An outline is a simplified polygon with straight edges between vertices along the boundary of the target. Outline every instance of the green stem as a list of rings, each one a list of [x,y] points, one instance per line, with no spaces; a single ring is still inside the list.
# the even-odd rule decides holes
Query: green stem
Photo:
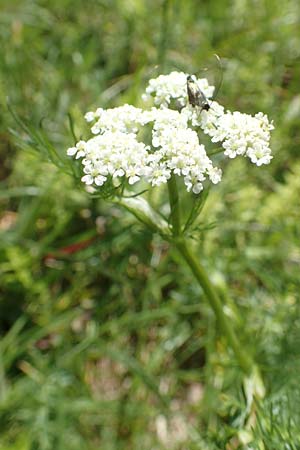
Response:
[[[180,215],[179,198],[175,176],[173,175],[168,182],[168,188],[171,211],[170,217],[175,246],[181,254],[192,271],[199,284],[202,288],[210,305],[213,310],[218,321],[219,326],[226,337],[229,344],[234,352],[237,359],[242,370],[248,375],[251,373],[254,367],[254,363],[249,355],[246,354],[237,337],[229,319],[224,312],[222,303],[216,289],[210,281],[208,276],[204,268],[199,261],[193,254],[181,232],[181,222]]]
[[[158,48],[157,62],[160,66],[162,71],[164,70],[166,62],[166,57],[168,40],[170,28],[169,25],[169,11],[171,4],[170,0],[164,0],[162,6],[161,29],[160,38]]]
[[[238,340],[234,330],[231,325],[229,318],[225,315],[221,301],[214,287],[208,277],[204,268],[188,247],[185,240],[181,240],[176,243],[177,248],[189,266],[203,290],[218,321],[220,327],[227,339],[228,343],[233,350],[241,368],[248,376],[251,372],[254,364],[250,357],[245,353]]]
[[[176,237],[180,236],[181,232],[180,208],[178,191],[177,186],[175,175],[172,175],[170,179],[168,181],[168,188],[170,205],[171,211],[170,216],[170,220],[172,227],[172,232],[174,237]]]

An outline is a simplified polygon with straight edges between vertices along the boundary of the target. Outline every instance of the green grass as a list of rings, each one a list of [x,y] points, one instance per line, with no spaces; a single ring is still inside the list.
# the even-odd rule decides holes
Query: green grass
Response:
[[[16,450],[215,449],[295,450],[300,448],[299,340],[300,336],[299,308],[300,212],[299,144],[300,6],[297,0],[249,2],[218,0],[206,2],[172,0],[156,1],[2,0],[0,7],[0,308],[0,450]],[[246,407],[243,376],[227,347],[204,297],[187,268],[181,268],[179,255],[157,236],[144,229],[129,213],[99,198],[92,198],[75,182],[65,151],[74,141],[67,113],[71,115],[77,137],[86,132],[80,115],[99,106],[113,106],[129,102],[138,105],[147,76],[156,64],[196,70],[206,66],[216,52],[223,60],[223,82],[217,98],[229,109],[252,113],[263,110],[275,121],[272,143],[274,158],[270,166],[256,168],[244,160],[229,161],[222,184],[211,189],[201,220],[213,226],[195,231],[193,242],[224,301],[241,312],[232,318],[259,364],[266,380],[267,396],[258,407],[251,445],[238,444],[237,434],[244,428]],[[159,189],[153,191],[154,199],[164,204],[167,193]],[[23,129],[7,109],[7,103],[27,128]]]

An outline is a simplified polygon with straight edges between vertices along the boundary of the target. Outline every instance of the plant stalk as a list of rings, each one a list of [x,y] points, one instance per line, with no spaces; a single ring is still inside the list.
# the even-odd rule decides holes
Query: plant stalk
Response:
[[[179,197],[175,176],[173,174],[168,183],[169,198],[171,211],[170,216],[170,221],[172,225],[173,241],[176,247],[192,271],[199,284],[202,288],[212,309],[214,312],[220,327],[234,353],[241,368],[245,374],[250,375],[255,366],[254,362],[251,358],[245,351],[237,337],[229,318],[224,314],[223,305],[217,291],[209,279],[208,275],[196,256],[192,252],[188,244],[181,231],[181,223]]]
[[[176,243],[176,247],[186,261],[203,290],[216,317],[219,325],[223,333],[226,337],[228,343],[234,352],[240,366],[244,372],[248,375],[251,373],[254,366],[254,363],[241,346],[239,341],[229,319],[224,312],[222,303],[216,290],[209,279],[204,268],[198,260],[192,253],[185,240],[181,240]]]
[[[174,237],[176,237],[180,236],[181,232],[180,206],[179,201],[179,196],[177,186],[176,178],[173,174],[166,185],[168,185],[168,189],[170,205],[171,212],[170,216],[170,220],[172,227],[172,232]]]

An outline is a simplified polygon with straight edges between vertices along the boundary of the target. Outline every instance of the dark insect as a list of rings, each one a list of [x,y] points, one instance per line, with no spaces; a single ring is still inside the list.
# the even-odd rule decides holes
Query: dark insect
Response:
[[[205,95],[192,75],[187,75],[187,91],[189,102],[193,107],[197,106],[201,108],[201,111],[204,110],[208,111],[210,109],[213,99],[209,102],[208,98]],[[215,91],[213,98],[215,98],[222,83],[222,67],[221,62],[219,56],[215,54],[214,56],[216,61],[218,64],[220,71],[220,76],[218,82],[217,88]]]
[[[189,102],[193,107],[197,106],[201,107],[201,110],[206,110],[207,112],[210,108],[210,105],[207,98],[191,75],[187,75],[187,90]]]

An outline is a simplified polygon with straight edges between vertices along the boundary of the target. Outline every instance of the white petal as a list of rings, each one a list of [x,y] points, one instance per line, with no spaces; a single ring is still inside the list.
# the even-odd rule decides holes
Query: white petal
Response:
[[[76,147],[72,147],[68,149],[67,150],[67,154],[68,156],[72,156],[75,155],[78,149]]]
[[[91,185],[93,182],[94,181],[92,176],[90,175],[86,175],[82,177],[81,180],[83,182],[88,185]]]

